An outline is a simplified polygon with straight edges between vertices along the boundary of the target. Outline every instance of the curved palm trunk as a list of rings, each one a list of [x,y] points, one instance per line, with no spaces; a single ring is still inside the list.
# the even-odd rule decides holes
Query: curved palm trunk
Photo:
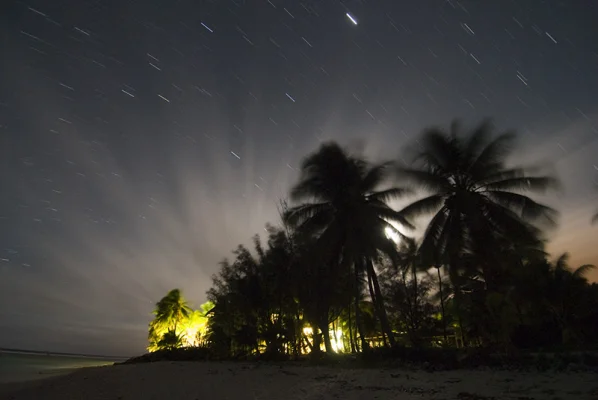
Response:
[[[463,328],[462,316],[461,315],[462,311],[461,298],[462,300],[460,286],[458,281],[458,277],[456,273],[456,269],[452,264],[449,268],[449,276],[453,284],[454,290],[454,305],[458,320],[460,337],[463,347],[467,347],[466,344],[466,337]]]
[[[318,331],[318,329],[316,325],[314,329],[313,327],[313,334],[312,332],[313,338],[313,343],[312,354],[317,354],[321,352],[321,347],[320,349],[321,343],[321,337]]]
[[[441,307],[442,318],[443,332],[445,343],[447,343],[447,332],[446,328],[445,311],[444,299],[442,285],[442,280],[440,272],[440,267],[438,267],[437,270],[439,282],[439,288]]]
[[[361,314],[359,305],[360,291],[359,271],[356,264],[354,267],[355,289],[355,298],[354,302],[355,306],[355,317],[357,329],[360,339],[362,352],[369,352],[369,346],[365,338],[363,326],[363,322],[361,318]]]
[[[307,352],[306,349],[309,350],[309,353],[313,352],[313,346],[309,340],[305,335],[301,335],[301,341],[300,345],[302,350],[306,352]]]
[[[413,277],[413,298],[411,304],[411,342],[414,346],[418,347],[420,344],[420,322],[417,316],[418,310],[419,293],[417,279],[417,268],[412,261],[411,268],[411,274]]]
[[[384,300],[382,294],[378,280],[371,260],[367,260],[368,275],[370,275],[373,283],[375,295],[375,304],[382,327],[383,331],[388,338],[389,343],[391,347],[395,345],[395,341],[390,325],[384,304]]]
[[[377,303],[377,299],[374,290],[372,282],[372,278],[371,274],[368,273],[368,286],[372,303],[374,306],[376,311],[376,315],[379,316],[378,308]],[[388,346],[387,337],[387,336],[383,327],[381,331],[382,335],[383,344],[386,348]],[[382,324],[381,322],[381,326],[382,328]]]
[[[350,344],[351,352],[356,354],[356,348],[354,339],[353,334],[352,313],[351,307],[349,304],[348,313],[348,325]]]
[[[412,271],[414,290],[413,296],[413,301],[415,305],[417,305],[418,297],[418,283],[416,269],[415,263],[412,263]]]
[[[372,303],[374,306],[375,311],[376,309],[376,316],[378,316],[379,321],[380,319],[380,313],[378,312],[377,297],[375,293],[374,292],[374,287],[372,283],[372,275],[368,273],[368,287],[370,291],[370,298],[372,299]],[[382,342],[384,345],[384,347],[388,347],[388,344],[386,332],[382,327],[383,325],[381,321],[379,326],[383,329],[381,330],[382,336]]]
[[[334,353],[331,342],[329,326],[328,325],[328,318],[326,318],[326,319],[322,321],[320,325],[320,329],[322,332],[323,337],[325,346],[325,352],[328,354]]]

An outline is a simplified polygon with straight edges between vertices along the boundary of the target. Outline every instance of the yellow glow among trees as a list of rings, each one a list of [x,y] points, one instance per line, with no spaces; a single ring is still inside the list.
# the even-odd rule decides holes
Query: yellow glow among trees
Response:
[[[333,351],[337,353],[341,353],[345,351],[345,349],[343,337],[343,333],[342,329],[330,329],[329,331],[331,344]],[[313,346],[313,329],[309,326],[305,326],[303,329],[303,333],[308,339],[311,345]],[[324,343],[320,343],[320,350],[325,351]],[[308,353],[305,350],[304,353]]]
[[[160,342],[169,331],[173,332],[180,338],[179,347],[192,347],[201,345],[206,339],[208,319],[207,313],[214,307],[210,301],[202,305],[199,310],[192,310],[185,316],[174,314],[175,316],[169,315],[168,318],[160,318],[157,314],[155,319],[150,323],[149,330],[149,342],[148,351],[152,352],[160,350],[165,347]]]
[[[153,352],[164,349],[179,347],[196,347],[206,344],[208,339],[207,335],[209,318],[209,313],[214,307],[213,302],[206,302],[198,309],[190,308],[180,293],[174,290],[159,302],[154,312],[155,318],[149,325],[149,342],[148,351]],[[339,319],[329,325],[329,331],[332,350],[337,353],[345,352],[344,334],[343,329],[337,328],[343,325]],[[313,347],[314,341],[314,331],[312,327],[306,325],[302,331],[304,335]],[[325,345],[321,340],[320,349],[325,352]],[[309,353],[309,349],[302,349],[303,354]],[[180,309],[185,309],[185,312],[180,312]],[[271,317],[276,320],[276,314]]]

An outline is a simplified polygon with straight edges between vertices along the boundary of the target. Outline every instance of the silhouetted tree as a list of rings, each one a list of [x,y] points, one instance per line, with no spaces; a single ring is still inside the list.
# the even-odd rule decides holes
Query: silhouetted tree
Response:
[[[585,265],[575,270],[569,269],[567,254],[552,262],[548,261],[541,228],[552,226],[557,212],[529,198],[528,193],[541,193],[558,185],[554,177],[528,176],[528,169],[509,166],[506,161],[514,146],[514,134],[493,135],[490,123],[484,122],[464,136],[455,122],[447,133],[438,127],[425,131],[417,144],[413,165],[373,164],[348,153],[335,143],[326,143],[303,160],[299,179],[291,192],[292,208],[281,202],[282,227],[266,226],[267,235],[263,242],[256,234],[252,247],[238,246],[231,260],[223,260],[207,295],[211,303],[200,310],[192,310],[176,288],[158,302],[149,329],[150,351],[192,346],[206,346],[199,354],[228,358],[252,356],[275,358],[297,357],[309,350],[318,357],[322,343],[328,353],[334,351],[338,331],[342,329],[345,348],[354,352],[367,351],[370,346],[394,345],[396,331],[404,341],[400,344],[422,347],[440,344],[436,339],[442,331],[445,346],[450,345],[448,331],[455,334],[456,344],[482,346],[508,352],[522,348],[547,348],[591,346],[598,335],[598,284],[589,284],[584,276],[593,266]],[[423,196],[397,212],[387,203],[409,193],[410,189],[391,187],[386,179],[395,167],[400,179],[423,191]],[[393,223],[409,229],[417,216],[432,215],[421,240],[403,236]],[[398,245],[386,236],[389,230],[399,235]]]
[[[541,325],[558,327],[560,337],[564,344],[580,343],[588,339],[595,340],[595,338],[588,338],[583,336],[585,316],[590,314],[593,310],[587,306],[597,301],[590,296],[591,288],[586,279],[585,274],[596,267],[592,265],[583,265],[574,270],[570,269],[568,265],[569,256],[565,252],[553,264],[546,260],[530,263],[523,269],[519,270],[515,281],[518,297],[524,301],[528,320],[522,322],[530,322]]]
[[[454,290],[454,303],[457,308],[465,301],[462,297],[462,286],[468,282],[482,280],[486,290],[497,291],[500,271],[495,261],[501,257],[505,242],[541,246],[540,231],[532,222],[554,223],[556,211],[531,199],[524,192],[543,192],[558,185],[555,178],[543,176],[528,176],[524,168],[507,166],[506,160],[513,148],[515,136],[511,132],[494,136],[490,122],[485,121],[467,135],[461,135],[458,122],[454,122],[448,132],[436,127],[426,130],[418,142],[421,148],[417,151],[413,166],[402,166],[397,169],[400,178],[427,192],[427,196],[410,204],[402,210],[401,214],[408,218],[432,213],[433,217],[427,227],[419,249],[424,261],[427,265],[446,265]],[[472,269],[480,270],[478,277]],[[457,317],[463,319],[462,311]],[[463,328],[463,320],[459,325]]]
[[[421,254],[430,265],[446,264],[453,280],[462,266],[460,261],[465,253],[484,255],[486,259],[478,259],[485,285],[492,286],[495,279],[490,264],[497,255],[493,246],[497,238],[536,244],[539,240],[539,231],[530,222],[541,220],[553,224],[556,211],[535,201],[522,193],[527,192],[543,193],[547,189],[558,186],[555,178],[543,176],[527,176],[525,168],[507,166],[506,160],[513,148],[515,136],[511,132],[493,137],[491,124],[486,120],[466,136],[459,133],[459,124],[454,122],[448,132],[437,127],[425,131],[420,140],[421,149],[416,155],[413,166],[404,166],[397,168],[400,178],[427,192],[427,196],[408,205],[400,213],[408,218],[434,213],[433,217],[426,229],[420,248]]]
[[[399,331],[407,333],[408,343],[416,348],[424,345],[424,336],[434,336],[436,325],[433,318],[438,311],[430,296],[432,285],[425,273],[419,278],[417,274],[423,272],[418,269],[419,258],[415,241],[411,240],[403,240],[400,246],[400,257],[399,270],[391,264],[385,263],[380,275],[383,292],[387,301],[391,319],[396,325]]]
[[[391,344],[394,340],[384,307],[384,301],[373,263],[379,251],[396,255],[396,246],[385,235],[385,229],[397,230],[390,222],[396,222],[408,227],[413,226],[387,204],[388,200],[403,196],[407,191],[401,188],[391,188],[379,190],[387,176],[389,164],[369,165],[366,161],[348,154],[335,143],[328,143],[321,146],[318,151],[308,156],[302,163],[300,180],[291,191],[291,199],[302,204],[290,209],[285,215],[285,219],[299,230],[317,236],[316,248],[319,253],[324,255],[324,263],[333,277],[342,275],[341,271],[352,267],[354,272],[354,290],[361,291],[360,273],[364,273],[372,282],[374,295],[372,300],[383,329]],[[360,316],[360,308],[357,304],[355,308],[357,324],[363,348],[367,348]],[[355,296],[356,303],[359,296]]]

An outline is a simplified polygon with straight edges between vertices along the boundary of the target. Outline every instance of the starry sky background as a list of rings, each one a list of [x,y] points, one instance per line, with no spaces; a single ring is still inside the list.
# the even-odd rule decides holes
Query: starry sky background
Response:
[[[1,4],[2,55],[0,61],[0,347],[124,355],[141,354],[146,344],[146,328],[153,304],[170,289],[179,286],[194,305],[202,303],[218,262],[240,243],[246,243],[269,222],[278,222],[276,204],[295,180],[301,158],[325,140],[335,140],[373,160],[401,159],[401,151],[425,126],[448,125],[456,116],[469,125],[491,116],[499,130],[518,129],[521,145],[513,161],[536,164],[562,178],[565,190],[544,199],[562,211],[560,227],[549,234],[551,253],[572,252],[572,265],[598,261],[597,226],[590,226],[590,217],[598,208],[598,128],[598,4],[591,0],[544,1],[392,0],[175,0],[9,1]]]

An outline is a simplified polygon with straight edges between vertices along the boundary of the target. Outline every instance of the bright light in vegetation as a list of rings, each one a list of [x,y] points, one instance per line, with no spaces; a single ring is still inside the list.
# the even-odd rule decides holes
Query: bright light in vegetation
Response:
[[[331,345],[333,351],[337,353],[341,353],[345,351],[345,349],[343,337],[343,333],[341,329],[334,330],[330,328],[329,332]],[[308,339],[313,346],[313,330],[310,326],[303,327],[303,333]],[[319,348],[323,351],[325,351],[325,343],[322,341]]]
[[[150,323],[150,328],[149,335],[150,343],[148,349],[151,353],[165,348],[174,347],[195,347],[206,343],[208,331],[208,325],[209,319],[212,314],[208,312],[214,308],[213,303],[207,302],[198,310],[193,310],[185,317],[178,318],[176,321],[172,318],[162,321],[156,319]],[[338,328],[340,322],[337,319],[336,324],[332,322],[329,326],[330,343],[333,351],[337,353],[345,352],[345,347],[343,331]],[[314,329],[310,326],[304,326],[302,331],[312,347],[314,343]],[[170,334],[174,333],[178,339],[174,344],[169,341],[165,342],[167,338],[171,339]],[[321,352],[326,350],[323,338],[320,336],[321,341],[320,346]],[[272,314],[271,317],[273,322],[278,319],[278,314]],[[307,347],[301,350],[303,354],[308,354],[310,350]],[[316,328],[316,332],[321,335],[320,331]]]
[[[208,302],[201,306],[201,310],[194,310],[189,314],[187,318],[182,318],[176,321],[170,320],[159,323],[154,320],[150,325],[150,344],[147,351],[153,352],[161,349],[160,341],[169,330],[173,330],[180,339],[180,346],[187,347],[199,346],[206,337],[207,333],[208,316],[205,313],[213,307],[212,303]]]
[[[337,353],[345,351],[344,350],[344,346],[343,335],[342,330],[338,329],[337,328],[336,332],[332,330],[330,332],[332,350]]]

